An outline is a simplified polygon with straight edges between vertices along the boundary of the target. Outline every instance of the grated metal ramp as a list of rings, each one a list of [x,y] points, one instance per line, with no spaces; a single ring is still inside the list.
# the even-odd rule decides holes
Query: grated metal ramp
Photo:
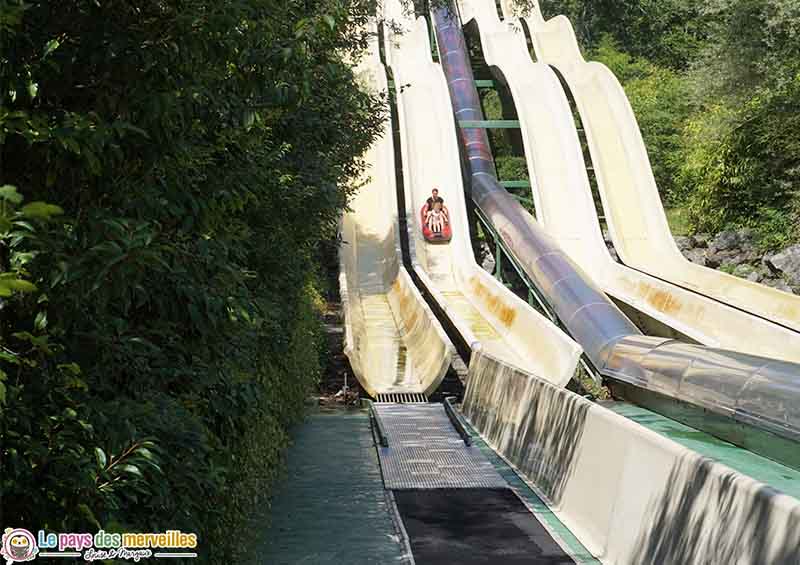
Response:
[[[378,393],[376,399],[378,403],[426,403],[427,399],[423,393],[387,392],[389,393]]]
[[[466,445],[453,426],[442,404],[375,404],[374,407],[379,416],[388,440],[388,447],[378,447],[385,488],[394,490],[409,489],[467,488],[508,488],[507,484],[477,447]]]

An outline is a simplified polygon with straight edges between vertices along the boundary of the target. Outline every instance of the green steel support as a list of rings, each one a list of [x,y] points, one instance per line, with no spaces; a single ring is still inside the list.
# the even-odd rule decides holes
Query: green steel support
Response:
[[[535,205],[534,201],[530,199],[529,199],[515,194],[511,194],[512,198],[513,196],[517,201],[533,206]]]
[[[491,129],[517,129],[521,126],[519,120],[459,120],[458,125],[462,128]]]
[[[495,276],[499,282],[503,283],[502,264],[502,260],[503,250],[500,243],[499,237],[494,233],[495,251],[495,265],[496,263]]]
[[[501,186],[505,188],[531,188],[531,182],[528,180],[507,180],[505,181],[500,181]]]
[[[495,84],[493,80],[475,80],[475,84],[476,88],[494,88]]]

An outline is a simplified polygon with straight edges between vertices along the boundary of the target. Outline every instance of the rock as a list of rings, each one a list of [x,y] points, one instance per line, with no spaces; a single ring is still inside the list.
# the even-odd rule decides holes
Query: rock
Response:
[[[735,233],[738,240],[738,244],[741,246],[751,241],[753,237],[753,231],[749,228],[739,228]]]
[[[496,265],[495,257],[491,254],[486,254],[483,259],[481,263],[481,267],[486,271],[490,273],[494,273]]]
[[[800,244],[795,244],[772,256],[765,258],[766,265],[772,270],[783,274],[790,284],[800,286]]]
[[[674,236],[674,239],[679,250],[684,251],[691,250],[694,246],[694,242],[692,237],[680,236]]]
[[[686,258],[693,263],[700,265],[705,266],[707,265],[706,252],[701,249],[693,249],[686,251],[683,253]]]
[[[758,274],[756,268],[751,265],[743,263],[735,267],[732,274],[738,277],[743,278],[748,278],[752,274]]]
[[[748,281],[755,282],[757,283],[761,281],[763,277],[763,274],[757,270],[754,270],[749,274],[745,277]]]
[[[739,252],[735,250],[719,253],[718,255],[722,258],[722,265],[730,268],[737,267],[747,262],[748,259],[746,255]]]
[[[710,251],[706,253],[705,258],[706,266],[716,269],[722,264],[723,258],[719,254],[712,253]]]
[[[736,248],[739,244],[739,238],[737,232],[727,230],[719,233],[717,235],[710,243],[709,248],[712,253],[719,251],[727,251]]]
[[[711,238],[710,234],[703,233],[701,234],[696,234],[693,236],[694,242],[694,247],[701,248],[707,248]]]

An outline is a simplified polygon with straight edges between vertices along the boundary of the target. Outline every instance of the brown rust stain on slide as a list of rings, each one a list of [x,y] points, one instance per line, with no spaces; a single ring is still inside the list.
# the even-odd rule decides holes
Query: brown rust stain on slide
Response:
[[[472,277],[470,281],[474,294],[485,303],[488,309],[504,326],[509,327],[513,324],[517,314],[516,310],[511,306],[506,305],[500,297],[492,293],[486,286],[482,284],[478,277]]]
[[[400,283],[400,279],[396,278],[392,285],[392,291],[397,294],[399,302],[401,320],[398,325],[402,326],[404,333],[410,332],[416,325],[419,321],[419,318],[422,313],[420,308],[417,307],[413,295]]]

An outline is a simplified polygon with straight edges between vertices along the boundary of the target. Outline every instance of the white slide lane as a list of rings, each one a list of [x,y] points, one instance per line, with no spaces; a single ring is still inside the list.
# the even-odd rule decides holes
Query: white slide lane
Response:
[[[561,72],[573,93],[584,127],[611,236],[621,259],[628,265],[800,332],[800,297],[689,262],[681,255],[670,232],[641,133],[628,100],[618,80],[606,66],[596,62],[586,62],[580,52],[572,26],[567,17],[559,16],[544,22],[538,2],[534,0],[531,12],[523,18],[529,29],[536,56],[540,62],[552,65]],[[509,0],[503,0],[505,19],[514,20],[514,8]]]
[[[396,192],[394,150],[390,124],[387,120],[382,135],[364,156],[368,167],[364,179],[365,183],[349,204],[351,209],[343,215],[341,223],[340,272],[339,278],[345,335],[344,351],[358,380],[371,395],[391,393],[432,393],[442,380],[455,353],[453,346],[401,263]],[[376,92],[387,92],[386,72],[380,61],[376,35],[366,56],[355,69],[363,87]]]
[[[478,24],[486,63],[500,70],[506,80],[514,100],[520,121],[537,217],[549,234],[556,238],[564,250],[610,295],[702,344],[793,361],[800,361],[800,334],[791,330],[677,285],[617,263],[610,257],[601,233],[579,142],[569,105],[559,81],[547,64],[532,62],[520,23],[514,17],[501,22],[492,0],[462,0],[459,5],[464,24],[474,18]],[[636,210],[627,209],[628,214],[637,215]]]
[[[473,350],[483,350],[509,365],[522,368],[558,386],[564,386],[573,375],[582,350],[572,339],[477,265],[471,248],[454,118],[444,75],[440,66],[432,61],[428,27],[423,18],[417,19],[404,12],[399,0],[389,0],[385,17],[403,29],[398,35],[386,25],[385,57],[397,87],[397,105],[403,161],[403,171],[411,257],[415,271]],[[419,211],[433,187],[438,187],[449,211],[453,234],[450,244],[429,244],[422,238]]]

